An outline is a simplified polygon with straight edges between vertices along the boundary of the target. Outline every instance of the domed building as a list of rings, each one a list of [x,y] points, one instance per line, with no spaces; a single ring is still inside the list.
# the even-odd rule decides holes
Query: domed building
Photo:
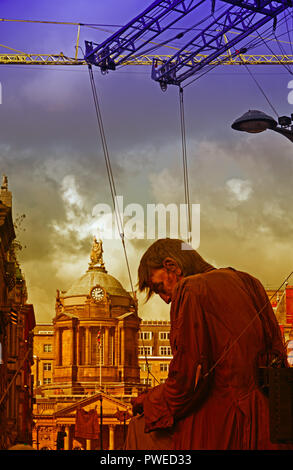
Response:
[[[68,449],[80,446],[77,442],[82,442],[84,448],[96,448],[100,446],[94,439],[75,441],[76,414],[82,407],[83,413],[91,413],[103,403],[103,410],[97,414],[102,414],[103,431],[100,435],[104,436],[104,448],[114,448],[115,433],[119,432],[117,417],[125,412],[128,420],[131,412],[130,398],[141,390],[138,360],[138,334],[140,319],[137,314],[137,304],[135,296],[126,291],[118,280],[107,272],[103,260],[103,243],[94,239],[88,269],[80,278],[75,281],[67,291],[57,291],[56,300],[56,312],[53,322],[53,382],[36,389],[36,403],[34,409],[35,426],[35,448],[56,448],[57,435],[66,428],[66,445]],[[41,442],[43,434],[47,436],[47,445]]]
[[[137,347],[137,333],[140,321],[136,312],[136,300],[126,291],[118,280],[107,272],[104,265],[102,243],[94,239],[89,266],[87,272],[74,282],[67,292],[57,292],[56,303],[56,315],[53,321],[54,325],[55,348],[54,383],[71,388],[73,393],[78,392],[88,393],[100,386],[111,388],[111,393],[120,394],[124,390],[124,394],[132,383],[139,383],[139,373]],[[119,385],[116,393],[114,385]]]

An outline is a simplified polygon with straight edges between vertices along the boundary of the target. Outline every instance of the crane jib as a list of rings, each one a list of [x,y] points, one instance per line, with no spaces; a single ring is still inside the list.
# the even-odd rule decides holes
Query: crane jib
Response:
[[[219,15],[215,18],[215,2],[208,0],[164,0],[153,2],[149,7],[102,43],[97,45],[86,40],[86,53],[84,58],[86,62],[100,67],[102,71],[115,70],[118,66],[137,58],[141,49],[148,44],[154,44],[153,40],[169,29],[177,22],[191,13],[195,15],[209,4],[211,8],[210,16],[199,21],[200,30],[192,37],[173,55],[163,60],[154,60],[152,70],[152,78],[163,85],[172,84],[179,85],[190,76],[195,74],[237,45],[251,34],[272,20],[274,30],[276,26],[276,20],[279,14],[292,6],[292,0],[221,0],[228,5],[225,11],[221,6]],[[234,29],[237,30],[237,35],[227,40],[227,33]],[[238,49],[242,54],[245,46],[239,45]],[[203,56],[202,60],[198,60],[199,55]],[[226,60],[221,57],[220,63]],[[186,34],[182,32],[181,39]]]

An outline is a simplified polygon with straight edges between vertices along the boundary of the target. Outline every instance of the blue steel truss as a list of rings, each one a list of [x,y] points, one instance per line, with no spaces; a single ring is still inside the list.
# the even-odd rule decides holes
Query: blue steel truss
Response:
[[[86,53],[85,54],[85,60],[89,63],[99,66],[103,69],[110,69],[114,70],[117,66],[122,64],[125,60],[138,52],[143,47],[165,31],[178,21],[200,5],[206,2],[206,0],[155,0],[148,8],[102,43],[98,45],[85,40]],[[125,54],[122,59],[121,54]]]
[[[212,61],[229,50],[230,50],[253,32],[259,29],[274,18],[283,11],[289,7],[288,2],[264,2],[268,8],[265,8],[260,12],[245,8],[232,6],[219,16],[211,21],[204,29],[187,43],[175,54],[168,60],[161,64],[154,60],[152,71],[152,78],[163,85],[172,84],[178,85],[186,79],[200,71]],[[200,54],[208,56],[202,61],[195,63],[194,58]],[[237,35],[227,40],[227,33],[232,30],[236,31]],[[245,52],[241,49],[234,54]],[[240,1],[234,1],[240,4]],[[229,3],[235,2],[230,0]]]
[[[152,78],[160,83],[163,88],[168,84],[178,85],[189,77],[200,71],[212,61],[241,42],[249,35],[277,17],[280,13],[292,6],[291,0],[221,0],[225,4],[229,4],[219,15],[208,15],[201,23],[200,32],[190,38],[181,49],[174,54],[171,58],[165,61],[154,61],[152,69]],[[207,0],[156,0],[145,10],[101,44],[95,45],[91,42],[86,41],[86,48],[85,61],[98,66],[103,70],[114,69],[133,56],[141,49],[184,17],[194,11],[194,17],[201,8],[214,4]],[[238,33],[231,38],[227,39],[227,33],[232,30]],[[207,56],[201,61],[194,60],[199,54]]]

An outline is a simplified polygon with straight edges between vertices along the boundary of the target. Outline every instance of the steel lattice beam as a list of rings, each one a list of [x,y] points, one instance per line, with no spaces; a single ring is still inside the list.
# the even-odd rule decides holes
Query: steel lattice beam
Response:
[[[168,84],[174,84],[178,85],[185,80],[196,73],[216,59],[238,44],[253,32],[257,30],[270,21],[280,13],[288,8],[288,1],[281,2],[271,2],[270,14],[248,10],[232,6],[227,10],[211,22],[198,34],[193,38],[187,44],[170,59],[162,64],[154,63],[152,73],[152,78],[163,85]],[[238,33],[236,37],[232,38],[227,41],[226,37],[227,33],[232,30],[236,30]],[[193,60],[199,54],[205,54],[208,56],[199,64]],[[274,8],[272,3],[275,4]]]
[[[154,60],[152,71],[152,78],[157,81],[163,86],[170,84],[178,85],[192,75],[198,72],[206,66],[224,57],[226,53],[252,33],[260,28],[291,6],[291,0],[221,0],[225,3],[230,5],[216,18],[211,16],[202,21],[202,30],[194,36],[177,52],[167,60]],[[85,61],[98,66],[103,70],[114,69],[119,65],[134,60],[138,51],[181,19],[192,12],[194,16],[204,4],[210,5],[210,0],[157,0],[139,15],[101,44],[95,46],[90,42],[86,41],[86,48]],[[237,36],[227,41],[227,33],[232,30],[237,31]],[[226,58],[221,60],[237,59],[237,52],[231,55]],[[198,56],[205,56],[202,60],[198,61]],[[244,48],[240,52],[246,52]]]
[[[85,40],[86,51],[85,56],[85,60],[89,63],[99,66],[105,69],[115,69],[116,66],[121,64],[121,54],[125,54],[125,59],[136,53],[143,47],[199,6],[206,2],[206,0],[156,0],[145,10],[126,25],[120,29],[104,42],[98,45]]]
[[[49,65],[84,66],[88,63],[83,59],[79,58],[77,59],[58,54],[0,54],[0,65]],[[293,64],[293,55],[288,54],[286,55],[264,55],[240,54],[234,57],[230,54],[219,55],[218,58],[210,62],[210,65],[217,65],[221,64],[226,65],[268,65]],[[119,58],[123,61],[124,65],[130,65],[151,66],[155,59],[155,61],[163,63],[173,58],[171,55],[155,54],[157,55],[138,55],[134,58],[125,59],[125,55]],[[190,62],[190,66],[197,64],[209,57],[207,55],[199,54],[192,58]]]
[[[221,0],[232,5],[236,6],[240,6],[240,7],[250,11],[262,13],[269,16],[274,17],[275,8],[280,4],[286,3],[289,7],[291,2],[284,2],[281,0],[274,0],[276,1],[268,0]]]

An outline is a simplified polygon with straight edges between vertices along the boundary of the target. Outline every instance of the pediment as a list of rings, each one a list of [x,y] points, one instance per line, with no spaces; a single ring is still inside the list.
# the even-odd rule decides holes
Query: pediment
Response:
[[[69,416],[75,416],[77,408],[83,408],[86,412],[97,407],[98,411],[99,409],[102,398],[103,414],[112,416],[118,411],[126,411],[130,412],[130,406],[104,393],[100,393],[92,396],[74,403],[63,408],[59,410],[54,413],[54,417]]]
[[[80,318],[77,315],[69,313],[69,312],[62,312],[58,314],[57,314],[54,320],[54,321],[58,321],[58,322],[62,321],[66,321],[70,320],[74,318]]]
[[[138,318],[136,314],[137,313],[131,312],[127,312],[125,313],[120,315],[116,317],[118,320],[122,320],[134,318],[136,319]]]

